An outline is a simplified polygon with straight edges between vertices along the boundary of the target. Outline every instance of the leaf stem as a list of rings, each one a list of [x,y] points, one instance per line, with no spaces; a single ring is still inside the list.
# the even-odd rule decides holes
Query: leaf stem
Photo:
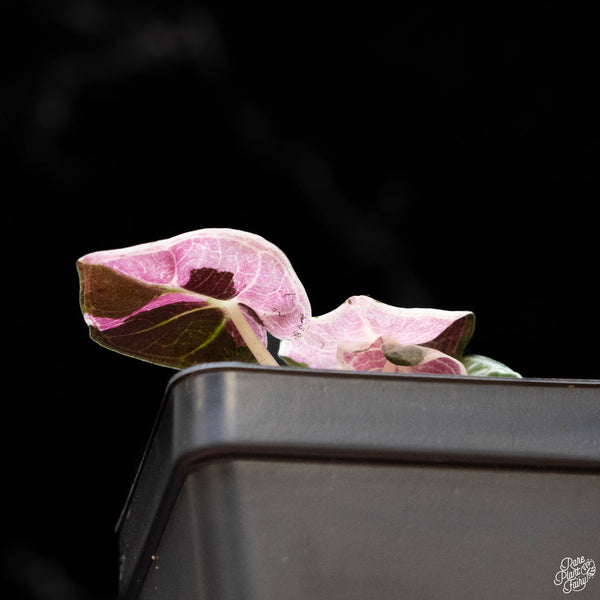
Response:
[[[267,366],[279,366],[276,360],[262,343],[242,312],[238,304],[233,302],[227,304],[226,310],[234,325],[247,346],[254,356],[259,364]]]

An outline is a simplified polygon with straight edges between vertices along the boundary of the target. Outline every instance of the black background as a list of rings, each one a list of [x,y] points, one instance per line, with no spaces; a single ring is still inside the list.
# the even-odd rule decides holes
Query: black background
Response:
[[[5,336],[3,441],[4,519],[0,560],[3,598],[114,598],[117,579],[116,523],[167,382],[173,372],[109,352],[90,341],[79,310],[75,260],[85,253],[160,239],[202,227],[234,227],[263,235],[286,252],[309,293],[314,314],[327,313],[353,294],[367,294],[392,305],[474,310],[478,324],[469,351],[492,355],[528,377],[597,378],[598,295],[597,291],[598,97],[596,92],[598,21],[578,9],[532,1],[514,10],[498,7],[460,9],[451,3],[414,2],[385,11],[364,5],[312,9],[304,5],[259,9],[253,3],[68,0],[54,1],[9,2],[0,25],[4,48],[0,108],[3,171]]]

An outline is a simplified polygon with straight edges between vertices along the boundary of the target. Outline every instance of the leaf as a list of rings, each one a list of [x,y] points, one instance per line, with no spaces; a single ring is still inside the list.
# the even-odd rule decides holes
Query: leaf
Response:
[[[468,375],[479,376],[499,377],[518,378],[522,377],[520,374],[514,371],[504,364],[487,357],[479,355],[467,355],[462,358],[462,362],[466,369]]]
[[[377,371],[395,373],[426,373],[449,374],[466,374],[466,370],[460,361],[437,350],[423,346],[409,345],[400,345],[387,341],[380,337],[367,347],[363,349],[354,349],[342,346],[338,348],[338,361],[342,369],[360,371]]]
[[[117,250],[102,251],[89,254],[77,260],[80,283],[80,303],[91,337],[103,346],[124,354],[173,368],[184,368],[200,362],[233,360],[277,364],[266,350],[267,331],[281,339],[301,335],[309,323],[310,305],[305,291],[287,258],[279,248],[257,235],[230,229],[202,229],[164,240]]]
[[[298,339],[282,341],[279,352],[280,357],[289,364],[303,363],[312,368],[364,370],[382,370],[389,361],[382,349],[382,344],[388,344],[388,357],[402,363],[400,356],[406,357],[407,350],[399,350],[400,347],[418,347],[424,353],[420,361],[413,365],[395,364],[396,367],[408,367],[409,371],[419,371],[427,368],[436,369],[446,360],[434,364],[432,350],[437,351],[436,360],[441,359],[440,354],[450,357],[451,361],[446,361],[447,368],[454,372],[464,372],[463,366],[456,364],[472,334],[474,326],[474,314],[468,311],[448,311],[432,309],[400,308],[381,303],[366,296],[353,296],[336,309],[324,315],[312,318],[305,334]],[[371,361],[374,357],[369,355],[374,350],[380,355],[378,367]],[[380,339],[379,346],[373,346]],[[358,354],[351,359],[351,353]]]

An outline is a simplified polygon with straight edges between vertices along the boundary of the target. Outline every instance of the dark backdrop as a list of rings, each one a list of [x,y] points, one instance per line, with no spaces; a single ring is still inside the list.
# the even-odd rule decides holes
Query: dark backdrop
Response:
[[[79,311],[75,260],[84,253],[149,241],[208,226],[234,227],[261,234],[285,250],[310,295],[315,315],[328,312],[353,294],[368,294],[388,304],[474,310],[479,320],[469,350],[493,356],[529,377],[597,378],[598,295],[597,290],[598,111],[596,45],[599,24],[590,15],[536,1],[512,11],[496,7],[462,10],[451,3],[414,2],[388,12],[368,7],[257,9],[254,3],[103,0],[9,1],[0,26],[4,46],[0,108],[3,178],[5,306],[4,489],[5,508],[0,566],[5,598],[113,598],[116,590],[117,558],[114,528],[167,382],[173,372],[114,354],[91,342]]]

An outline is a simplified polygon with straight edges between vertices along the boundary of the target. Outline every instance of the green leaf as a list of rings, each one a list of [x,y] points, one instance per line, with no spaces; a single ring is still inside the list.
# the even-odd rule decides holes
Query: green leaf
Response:
[[[521,378],[521,375],[504,364],[491,358],[479,355],[466,355],[461,360],[465,367],[468,375],[476,376],[491,377]]]
[[[310,368],[308,364],[306,363],[297,362],[292,359],[288,357],[282,356],[284,357],[280,357],[288,366],[302,368]]]

